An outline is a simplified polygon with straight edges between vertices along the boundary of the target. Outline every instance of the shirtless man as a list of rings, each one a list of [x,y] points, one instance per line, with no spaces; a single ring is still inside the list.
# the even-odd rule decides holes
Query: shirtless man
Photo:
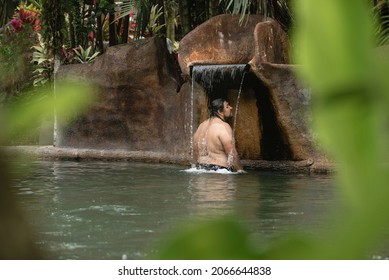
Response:
[[[228,102],[220,98],[211,102],[209,109],[210,111],[210,116],[208,119],[201,123],[194,135],[194,148],[193,146],[194,157],[197,161],[197,167],[200,169],[211,170],[226,169],[232,171],[236,171],[240,173],[244,172],[242,167],[236,150],[231,127],[225,120],[232,117],[232,107]]]

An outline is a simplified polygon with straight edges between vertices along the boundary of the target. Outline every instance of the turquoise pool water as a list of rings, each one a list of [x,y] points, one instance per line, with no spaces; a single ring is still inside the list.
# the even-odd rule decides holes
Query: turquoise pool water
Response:
[[[82,161],[34,161],[19,165],[18,178],[14,180],[15,190],[30,222],[38,237],[37,243],[44,247],[56,259],[146,259],[151,257],[156,249],[154,243],[167,233],[179,230],[179,224],[192,218],[208,219],[229,214],[235,215],[250,232],[254,238],[271,239],[292,229],[313,232],[320,230],[328,223],[326,214],[337,202],[333,180],[330,176],[291,175],[256,171],[250,171],[246,174],[192,173],[181,166],[124,162]]]

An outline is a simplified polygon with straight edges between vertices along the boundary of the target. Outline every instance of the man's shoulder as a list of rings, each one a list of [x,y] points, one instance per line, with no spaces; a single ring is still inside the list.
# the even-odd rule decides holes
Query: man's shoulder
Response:
[[[220,122],[216,122],[212,124],[212,130],[217,131],[223,132],[227,131],[227,132],[231,130],[231,128],[229,124],[225,122],[221,121]]]

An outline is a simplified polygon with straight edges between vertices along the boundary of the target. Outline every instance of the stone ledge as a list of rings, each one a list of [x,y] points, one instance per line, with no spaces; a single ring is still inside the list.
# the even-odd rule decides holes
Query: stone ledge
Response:
[[[292,173],[299,174],[303,173],[310,174],[332,174],[334,171],[334,166],[330,162],[322,160],[314,161],[312,158],[307,160],[293,161],[284,160],[286,161],[278,161],[256,160],[242,160],[242,164],[245,169],[264,170],[281,172],[286,173]]]
[[[51,160],[96,160],[119,161],[137,161],[159,163],[184,164],[189,161],[187,159],[175,156],[169,153],[165,153],[145,151],[131,151],[123,149],[89,149],[69,148],[49,146],[7,146],[2,148],[8,155],[21,154],[28,156],[32,156],[38,159]]]
[[[123,149],[104,149],[106,150],[92,149],[60,148],[52,146],[4,146],[2,148],[7,155],[21,154],[43,160],[94,160],[117,161],[135,161],[149,163],[162,163],[184,165],[190,165],[189,158],[181,157],[167,153],[144,151],[131,151]],[[332,174],[334,170],[334,166],[329,161],[323,160],[316,160],[309,159],[300,161],[277,161],[255,160],[242,160],[242,164],[246,170],[257,170],[272,171],[288,173],[323,174]]]

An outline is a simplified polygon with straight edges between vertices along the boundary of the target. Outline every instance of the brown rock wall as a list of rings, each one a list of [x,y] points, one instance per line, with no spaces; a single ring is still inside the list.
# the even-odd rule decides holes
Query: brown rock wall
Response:
[[[197,83],[192,87],[192,81],[182,84],[175,67],[175,61],[168,51],[164,40],[155,38],[108,48],[107,52],[90,65],[70,65],[61,67],[58,75],[60,79],[71,78],[78,81],[83,81],[89,78],[97,87],[98,100],[87,113],[66,127],[60,127],[59,147],[98,149],[121,149],[145,154],[156,153],[190,161],[190,135],[208,115],[207,109],[209,93]],[[179,63],[185,76],[190,74],[190,66],[198,64],[250,64],[250,71],[242,89],[235,131],[237,149],[243,160],[307,160],[311,163],[314,159],[319,157],[314,147],[310,129],[310,92],[296,80],[293,72],[294,66],[287,64],[289,60],[287,35],[275,21],[267,20],[260,16],[250,16],[248,22],[241,27],[238,23],[238,16],[220,15],[206,22],[191,32],[180,42]],[[229,89],[222,87],[210,96],[222,95],[230,100],[234,107],[237,102],[239,84]],[[193,112],[191,106],[193,89]]]
[[[82,81],[87,79],[97,86],[98,101],[94,105],[87,113],[68,126],[60,128],[60,135],[57,142],[59,147],[118,149],[122,148],[130,150],[168,152],[176,154],[187,154],[189,137],[185,130],[186,122],[188,121],[184,104],[188,103],[191,96],[176,92],[179,76],[175,71],[173,57],[168,53],[164,39],[151,38],[140,42],[115,46],[110,48],[92,64],[84,65],[66,65],[61,67],[58,74],[59,79],[69,78],[78,81]]]

